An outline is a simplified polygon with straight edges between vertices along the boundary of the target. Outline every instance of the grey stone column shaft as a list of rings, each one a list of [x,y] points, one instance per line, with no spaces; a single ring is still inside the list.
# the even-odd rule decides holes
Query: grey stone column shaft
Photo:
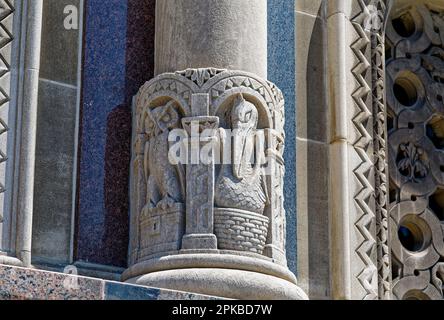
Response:
[[[22,127],[21,135],[20,158],[20,170],[18,201],[18,224],[20,228],[17,238],[18,246],[18,258],[22,261],[23,265],[28,266],[31,264],[31,252],[32,230],[34,183],[36,136],[39,73],[40,61],[42,18],[43,4],[42,0],[30,0],[26,2],[27,6],[27,15],[26,38],[23,85],[23,109],[21,121]]]
[[[256,74],[265,79],[267,78],[267,0],[157,0],[156,9],[156,28],[155,71],[156,75],[166,72],[173,72],[190,68],[202,68],[209,67],[242,70]]]

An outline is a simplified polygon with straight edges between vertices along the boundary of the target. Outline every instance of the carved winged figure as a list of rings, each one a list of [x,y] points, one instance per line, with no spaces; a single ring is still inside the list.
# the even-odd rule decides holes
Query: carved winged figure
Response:
[[[147,136],[147,141],[145,145],[144,158],[144,172],[147,179],[147,204],[146,209],[158,207],[162,209],[166,209],[177,203],[183,203],[184,188],[184,168],[180,165],[174,165],[169,162],[168,155],[170,145],[168,139],[169,131],[180,127],[180,116],[175,106],[175,101],[171,101],[165,105],[152,109],[147,109],[145,116],[145,132]]]
[[[226,144],[231,145],[231,164],[222,164],[220,170],[216,183],[215,194],[215,203],[218,208],[231,208],[249,211],[254,213],[263,214],[266,205],[268,201],[268,197],[266,185],[261,167],[261,160],[263,157],[260,150],[255,147],[256,137],[256,132],[258,121],[258,112],[255,105],[245,100],[243,96],[239,95],[236,100],[232,109],[230,118],[233,135],[232,143],[230,144],[225,130],[220,128],[220,137],[222,154],[222,158],[225,158],[223,154],[226,150]]]

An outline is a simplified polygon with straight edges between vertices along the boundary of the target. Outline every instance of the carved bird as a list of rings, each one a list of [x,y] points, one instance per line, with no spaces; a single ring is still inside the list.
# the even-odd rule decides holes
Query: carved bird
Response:
[[[220,170],[216,183],[215,192],[215,203],[218,208],[233,208],[263,214],[265,206],[268,201],[266,186],[260,165],[260,160],[262,156],[255,147],[255,138],[258,119],[258,113],[256,107],[251,103],[246,101],[240,94],[234,104],[231,114],[231,124],[233,131],[232,155],[231,159],[232,164],[222,164]],[[225,130],[221,129],[220,136],[222,153],[225,151],[226,145],[229,141]]]
[[[184,188],[183,183],[183,169],[181,165],[174,165],[170,163],[168,156],[170,146],[168,139],[170,130],[178,128],[180,124],[180,116],[175,107],[175,102],[173,101],[164,106],[158,107],[153,110],[147,110],[145,121],[145,129],[148,137],[148,141],[145,146],[144,159],[145,175],[148,179],[147,198],[149,208],[157,207],[165,209],[177,203],[183,203],[183,192]]]

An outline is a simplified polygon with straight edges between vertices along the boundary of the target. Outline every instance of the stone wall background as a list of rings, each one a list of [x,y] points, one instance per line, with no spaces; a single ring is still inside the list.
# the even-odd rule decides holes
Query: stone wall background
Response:
[[[33,227],[33,263],[62,264],[70,263],[72,247],[72,224],[74,193],[76,178],[74,174],[74,168],[76,163],[78,98],[80,93],[78,72],[80,47],[79,34],[80,30],[68,30],[64,28],[64,8],[68,5],[73,5],[80,9],[82,0],[44,0],[43,5],[43,19],[41,65],[39,88],[38,117],[34,206]],[[81,24],[81,11],[79,16]]]
[[[330,252],[329,223],[329,111],[327,104],[326,88],[326,41],[325,2],[321,0],[312,1],[295,0],[295,44],[297,49],[295,54],[296,122],[296,159],[295,163],[297,187],[296,201],[297,221],[297,236],[296,241],[298,260],[297,258],[298,279],[301,286],[311,299],[330,299]]]

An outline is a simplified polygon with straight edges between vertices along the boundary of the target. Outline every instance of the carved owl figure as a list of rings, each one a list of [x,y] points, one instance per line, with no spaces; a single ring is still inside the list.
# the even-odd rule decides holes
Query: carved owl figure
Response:
[[[181,165],[174,165],[169,162],[168,155],[170,145],[169,144],[168,137],[171,130],[179,128],[180,124],[180,115],[176,107],[176,103],[172,101],[165,105],[146,111],[145,124],[145,131],[148,140],[145,146],[144,159],[145,176],[147,177],[147,204],[148,208],[160,207],[161,209],[165,209],[177,203],[183,203],[184,183],[184,173]]]

